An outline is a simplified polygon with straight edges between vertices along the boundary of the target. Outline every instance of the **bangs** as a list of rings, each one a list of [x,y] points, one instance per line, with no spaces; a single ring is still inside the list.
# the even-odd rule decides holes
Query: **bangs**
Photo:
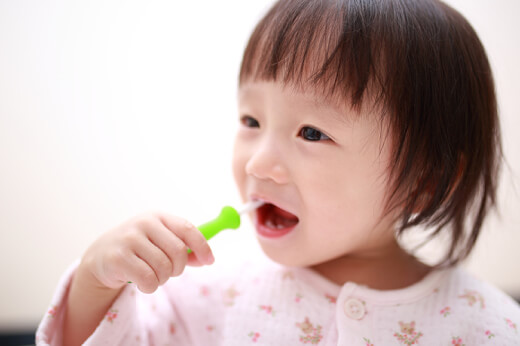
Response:
[[[257,26],[244,53],[239,79],[240,85],[249,80],[275,81],[290,85],[300,90],[311,88],[317,94],[330,101],[345,103],[347,99],[351,106],[360,106],[367,87],[382,79],[375,67],[379,65],[379,50],[373,50],[374,22],[376,14],[368,7],[362,11],[349,9],[349,2],[325,1],[309,1],[294,0],[276,3]],[[380,86],[377,90],[382,97]]]

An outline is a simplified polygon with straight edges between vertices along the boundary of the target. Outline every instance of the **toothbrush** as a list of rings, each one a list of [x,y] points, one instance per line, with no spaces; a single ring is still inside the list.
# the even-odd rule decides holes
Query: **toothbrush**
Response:
[[[240,216],[246,214],[251,211],[256,209],[266,203],[262,201],[250,201],[241,207],[238,211],[234,208],[230,206],[223,207],[219,215],[214,219],[198,227],[199,231],[202,233],[207,241],[221,231],[227,229],[237,229],[240,225]],[[191,254],[192,250],[188,248],[187,252]],[[132,284],[132,281],[128,281],[127,284]]]
[[[198,229],[202,234],[208,240],[214,236],[221,231],[227,229],[237,229],[240,225],[240,217],[245,214],[263,205],[265,203],[262,201],[250,201],[244,205],[238,210],[230,206],[223,207],[219,215],[214,219],[210,221],[199,226]],[[188,253],[191,253],[191,249],[188,249]]]

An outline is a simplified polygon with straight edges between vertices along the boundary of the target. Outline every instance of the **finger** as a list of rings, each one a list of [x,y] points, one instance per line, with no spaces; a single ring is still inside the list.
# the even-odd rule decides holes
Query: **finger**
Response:
[[[169,278],[172,274],[174,265],[173,263],[167,255],[151,241],[143,235],[142,241],[137,242],[134,246],[134,251],[137,257],[143,260],[154,272],[160,285],[164,284]]]
[[[193,251],[199,262],[206,264],[212,264],[214,261],[214,257],[207,241],[198,229],[188,221],[178,217],[165,214],[159,214],[158,216],[163,225],[176,235],[179,238]]]
[[[144,293],[153,293],[159,286],[159,282],[155,273],[151,267],[144,261],[140,258],[134,254],[126,257],[127,265],[124,270],[125,280],[134,283],[138,288],[138,289]]]
[[[157,218],[157,224],[150,228],[146,233],[150,241],[156,246],[164,252],[172,264],[171,270],[169,274],[171,276],[177,276],[182,273],[187,263],[187,246],[177,235],[172,232],[161,222]]]
[[[199,267],[205,265],[205,263],[200,262],[194,253],[189,253],[188,256],[187,265],[192,266]]]

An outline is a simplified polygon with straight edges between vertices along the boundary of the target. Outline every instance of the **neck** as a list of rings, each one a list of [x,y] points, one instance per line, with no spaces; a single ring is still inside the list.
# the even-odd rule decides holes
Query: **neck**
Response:
[[[407,287],[419,281],[428,274],[431,268],[406,252],[395,242],[392,246],[363,252],[362,254],[350,254],[322,263],[312,266],[311,269],[333,282],[342,285],[348,282],[354,282],[360,285],[364,285],[376,290],[389,290]]]

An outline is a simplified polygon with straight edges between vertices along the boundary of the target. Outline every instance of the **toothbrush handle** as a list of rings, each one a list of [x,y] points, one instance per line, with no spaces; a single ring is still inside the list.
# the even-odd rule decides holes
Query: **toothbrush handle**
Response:
[[[202,233],[207,241],[221,231],[227,229],[237,229],[240,225],[240,214],[233,207],[229,206],[224,206],[219,215],[214,219],[199,226],[198,229]],[[191,254],[192,250],[188,248],[187,252]],[[127,282],[130,284],[133,282],[129,281]]]
[[[224,206],[219,215],[214,219],[199,226],[198,228],[207,241],[221,231],[227,229],[237,229],[240,225],[240,215],[234,208],[229,206]],[[188,253],[192,253],[191,249],[188,249]]]

